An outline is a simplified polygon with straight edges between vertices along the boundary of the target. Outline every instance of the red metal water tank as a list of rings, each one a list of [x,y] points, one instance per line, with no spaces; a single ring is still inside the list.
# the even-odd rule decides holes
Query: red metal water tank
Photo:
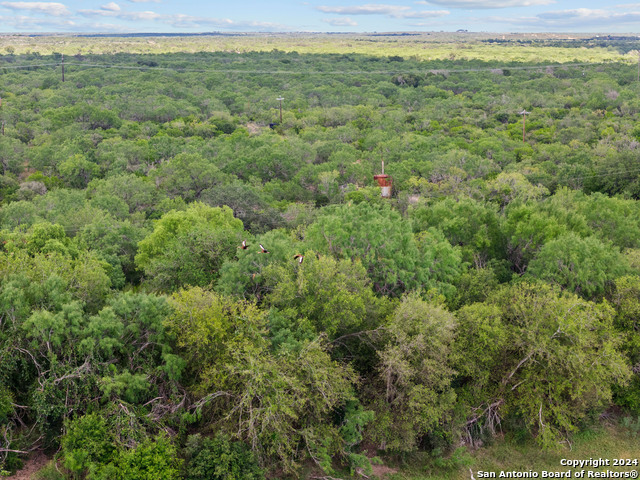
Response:
[[[392,180],[390,176],[386,174],[380,174],[378,175],[374,175],[374,180],[376,180],[378,184],[381,188],[381,196],[385,198],[391,198],[391,192]]]

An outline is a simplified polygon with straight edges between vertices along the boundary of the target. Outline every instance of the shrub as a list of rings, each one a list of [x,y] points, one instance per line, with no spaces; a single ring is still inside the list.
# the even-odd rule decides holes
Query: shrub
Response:
[[[264,475],[252,453],[246,445],[240,442],[231,442],[227,436],[220,434],[213,438],[203,438],[199,434],[188,437],[186,448],[187,459],[184,476],[185,480],[256,480],[263,479]]]

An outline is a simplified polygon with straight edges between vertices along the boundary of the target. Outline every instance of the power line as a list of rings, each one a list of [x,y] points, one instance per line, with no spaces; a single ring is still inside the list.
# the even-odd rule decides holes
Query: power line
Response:
[[[579,180],[599,178],[616,175],[623,177],[630,176],[634,174],[640,174],[640,168],[634,169],[603,173],[597,173],[571,177],[558,175],[554,179],[562,186],[573,180]],[[430,192],[428,193],[420,193],[419,196],[425,198],[438,198],[450,195],[445,193]],[[544,172],[543,172],[538,175],[544,175]],[[434,182],[432,183],[435,185],[438,183]],[[504,174],[508,172],[500,172]],[[528,175],[524,175],[526,179]]]
[[[36,67],[51,66],[57,66],[61,64],[59,63],[45,63],[43,64],[19,65],[0,65],[0,70],[5,69],[19,69]]]
[[[615,175],[619,175],[635,173],[640,173],[640,168],[636,169],[624,170],[599,174],[589,174],[581,176],[575,177],[561,177],[560,179],[561,181],[574,180],[581,180],[585,179],[598,178]]]
[[[67,66],[73,65],[74,66],[97,68],[112,68],[116,69],[139,70],[151,71],[155,70],[160,71],[169,71],[181,73],[183,72],[206,73],[210,72],[213,73],[221,72],[226,73],[231,73],[235,71],[230,70],[220,71],[222,70],[188,69],[180,67],[154,67],[141,65],[137,66],[129,65],[94,64],[80,63],[66,63]],[[265,71],[260,73],[269,73]]]

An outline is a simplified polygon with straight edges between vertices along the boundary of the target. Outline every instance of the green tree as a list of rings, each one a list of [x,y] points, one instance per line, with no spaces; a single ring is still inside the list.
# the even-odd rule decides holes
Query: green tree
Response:
[[[187,360],[192,382],[191,389],[199,399],[196,404],[206,422],[216,422],[222,432],[237,440],[245,442],[265,463],[270,459],[277,459],[278,465],[288,471],[294,471],[307,454],[326,470],[331,471],[332,457],[343,452],[344,445],[340,439],[339,428],[333,421],[333,411],[353,398],[352,385],[356,378],[351,368],[331,360],[326,342],[321,337],[304,345],[296,352],[284,352],[280,355],[273,355],[270,350],[271,343],[266,335],[266,315],[253,304],[234,300],[197,288],[176,292],[172,300],[175,310],[168,323],[170,330],[177,334],[179,351]]]
[[[455,299],[452,303],[454,307],[460,307],[469,304],[485,301],[490,294],[498,288],[498,280],[494,271],[490,268],[471,268],[461,276],[457,284],[457,293]]]
[[[431,227],[441,230],[451,244],[462,248],[463,259],[467,262],[473,262],[483,267],[490,258],[504,258],[504,240],[497,208],[490,204],[480,202],[468,197],[454,198],[446,198],[431,205],[420,205],[411,209],[409,215],[415,232],[424,231]]]
[[[109,430],[105,420],[96,414],[87,414],[65,424],[66,430],[61,442],[61,447],[64,465],[68,469],[76,476],[84,476],[90,469],[102,464],[107,464],[113,459],[115,452],[114,438]]]
[[[36,299],[47,297],[45,284],[50,281],[61,282],[72,297],[82,302],[91,312],[100,308],[104,302],[110,290],[111,283],[108,274],[109,266],[90,252],[80,251],[76,257],[72,257],[65,251],[58,250],[59,242],[49,240],[46,245],[54,247],[49,251],[30,255],[25,251],[7,243],[11,251],[0,253],[0,277],[8,282],[15,280],[31,284],[33,289],[28,291],[30,303]]]
[[[115,196],[125,202],[128,208],[128,213],[133,214],[137,212],[143,212],[147,214],[153,211],[154,205],[158,203],[159,197],[156,188],[149,180],[130,174],[122,174],[107,177],[106,179],[94,179],[87,186],[86,193],[95,200],[107,196]]]
[[[374,382],[375,390],[367,389],[372,397],[370,406],[376,413],[376,419],[369,429],[369,435],[383,449],[394,451],[413,451],[421,437],[439,430],[443,432],[445,422],[449,419],[456,397],[451,384],[454,374],[452,355],[452,345],[456,324],[456,318],[440,306],[424,302],[417,293],[411,293],[404,297],[385,325],[384,344],[377,352],[379,359],[377,377]]]
[[[200,199],[202,192],[217,185],[223,185],[230,182],[230,176],[224,173],[212,162],[197,154],[185,154],[178,154],[168,162],[162,164],[158,169],[153,171],[151,176],[165,193],[172,197],[180,196],[188,202]]]
[[[316,221],[308,227],[305,233],[305,243],[315,251],[329,254],[339,259],[360,260],[372,281],[374,289],[377,293],[397,295],[404,291],[429,283],[433,277],[429,266],[426,262],[411,231],[411,226],[396,212],[387,206],[377,207],[362,203],[355,205],[347,205],[327,207]]]
[[[99,173],[99,167],[94,163],[88,160],[83,155],[75,155],[70,158],[62,162],[58,166],[58,171],[69,187],[78,188],[84,188],[88,185],[89,181]]]
[[[630,362],[634,374],[630,385],[626,387],[617,387],[616,392],[616,403],[625,407],[636,413],[640,413],[640,336],[638,332],[640,328],[640,278],[636,276],[624,276],[615,280],[615,291],[612,296],[612,302],[616,310],[616,326],[623,336],[624,341],[623,348]]]
[[[19,140],[5,136],[0,137],[0,164],[2,167],[2,174],[5,175],[9,173],[17,174],[21,173],[24,161],[23,152],[23,144]]]
[[[105,138],[97,147],[95,153],[97,163],[101,166],[102,170],[111,174],[122,172],[134,172],[141,171],[146,173],[153,159],[148,140],[144,138],[138,138],[127,140],[120,137]],[[142,135],[142,131],[137,131],[138,135]],[[120,132],[123,133],[121,128]]]
[[[100,388],[107,399],[123,399],[129,403],[143,403],[155,395],[155,402],[151,407],[157,421],[166,416],[163,407],[175,401],[176,383],[181,377],[185,366],[185,361],[173,353],[172,345],[175,339],[169,332],[164,323],[172,312],[164,297],[141,294],[123,293],[110,299],[107,306],[88,319],[85,332],[85,336],[79,345],[81,351],[89,353],[97,360],[110,363],[110,367],[103,372],[100,382]]]
[[[636,219],[639,214],[639,206],[637,201],[616,197],[610,197],[600,193],[594,193],[587,195],[579,191],[562,189],[549,199],[548,211],[555,216],[562,219],[566,223],[575,231],[580,233],[584,236],[591,234],[597,235],[603,241],[610,241],[615,245],[621,248],[632,248],[640,245],[640,227]]]
[[[489,198],[495,201],[502,207],[515,201],[525,203],[529,201],[540,199],[549,194],[548,189],[540,185],[532,185],[522,173],[503,173],[499,174],[494,180],[488,181],[486,187],[489,192]]]
[[[4,205],[15,199],[17,195],[16,195],[20,187],[17,181],[9,175],[2,175],[0,178],[0,204]]]
[[[264,475],[250,449],[242,443],[230,441],[228,437],[220,434],[212,438],[204,438],[198,434],[189,436],[186,447],[187,457],[184,476],[186,480],[262,480]]]
[[[365,270],[358,261],[338,260],[325,256],[316,259],[314,251],[307,251],[304,256],[304,262],[299,264],[293,257],[286,265],[271,265],[262,272],[271,291],[266,299],[268,304],[275,306],[284,314],[304,326],[310,322],[316,335],[324,332],[331,338],[354,332],[376,328],[379,321],[377,317],[386,302],[375,297]]]
[[[104,480],[111,478],[118,480],[177,480],[181,478],[181,468],[182,460],[178,458],[176,446],[165,435],[161,435],[152,440],[147,440],[141,443],[134,449],[121,450],[115,462],[96,475],[97,479]]]
[[[586,298],[600,297],[605,293],[605,289],[610,286],[617,277],[622,275],[627,271],[628,267],[618,249],[602,242],[595,237],[582,238],[573,233],[568,233],[546,243],[529,266],[526,274],[545,281],[559,285]]]
[[[524,273],[532,259],[536,256],[542,246],[546,243],[557,238],[563,234],[567,233],[567,227],[555,217],[548,214],[535,204],[518,205],[508,209],[506,221],[504,225],[503,230],[507,238],[507,254],[509,259],[518,273]]]
[[[217,185],[202,192],[201,201],[211,206],[229,206],[233,211],[235,217],[240,219],[248,230],[255,234],[262,233],[280,227],[283,223],[280,213],[267,202],[260,194],[259,190],[250,186],[237,181],[236,183]]]
[[[78,235],[79,241],[84,243],[98,256],[111,266],[110,275],[111,282],[114,288],[122,288],[126,281],[136,283],[140,277],[140,272],[136,270],[134,260],[138,243],[147,235],[147,230],[133,223],[129,219],[117,220],[110,215],[105,214],[82,228]]]
[[[233,212],[228,207],[216,208],[207,206],[201,203],[193,203],[184,211],[171,211],[165,214],[155,223],[153,232],[138,243],[138,253],[135,257],[136,265],[144,271],[148,281],[153,287],[170,291],[182,285],[206,285],[214,281],[223,262],[235,253],[243,238],[243,226],[241,221],[233,217]]]
[[[429,280],[423,283],[421,287],[426,290],[436,289],[448,298],[452,298],[456,291],[455,285],[463,271],[465,265],[462,261],[461,249],[457,247],[453,247],[439,230],[431,228],[416,235],[416,241],[421,257],[421,262],[428,266]]]
[[[611,398],[611,384],[626,383],[630,375],[628,363],[619,349],[620,339],[613,327],[613,310],[607,303],[596,304],[542,283],[531,284],[522,282],[498,291],[485,302],[463,307],[458,313],[458,333],[455,345],[457,356],[456,369],[460,375],[458,395],[465,410],[464,427],[470,437],[484,433],[494,433],[502,418],[519,418],[542,446],[548,447],[570,435],[589,412],[605,408]]]
[[[245,298],[255,298],[259,300],[263,299],[270,289],[266,282],[265,269],[270,266],[279,265],[286,265],[290,267],[295,265],[294,256],[302,251],[303,247],[299,240],[294,239],[294,235],[281,229],[276,229],[254,238],[247,235],[246,239],[247,249],[237,249],[237,260],[229,260],[221,268],[217,288],[222,293],[235,295]],[[270,253],[262,254],[259,245],[263,245]]]

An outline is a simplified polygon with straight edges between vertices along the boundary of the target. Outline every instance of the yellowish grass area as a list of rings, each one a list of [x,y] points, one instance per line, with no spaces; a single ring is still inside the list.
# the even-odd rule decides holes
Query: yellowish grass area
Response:
[[[498,439],[492,444],[465,455],[467,461],[449,469],[440,468],[434,465],[433,459],[425,456],[422,460],[416,458],[411,461],[411,466],[399,467],[399,473],[386,478],[393,480],[424,480],[428,479],[467,480],[471,479],[469,469],[473,470],[475,478],[479,480],[478,471],[495,472],[498,479],[501,471],[508,472],[514,471],[523,472],[536,471],[539,475],[538,479],[542,479],[542,471],[565,472],[572,469],[571,478],[575,478],[573,471],[585,469],[585,480],[589,471],[621,471],[640,470],[640,466],[613,467],[613,459],[636,459],[640,464],[640,436],[633,436],[629,430],[612,426],[607,426],[594,430],[589,430],[576,436],[571,446],[563,445],[554,450],[543,450],[532,441],[518,442],[512,439]],[[585,460],[592,459],[609,459],[612,466],[595,468],[586,466],[582,468],[562,466],[560,463],[561,459]]]
[[[0,36],[1,41],[0,54],[11,52],[16,54],[37,53],[44,55],[63,53],[67,55],[86,54],[114,54],[119,52],[148,54],[171,53],[220,52],[242,53],[254,51],[270,52],[275,49],[287,52],[295,51],[301,54],[333,53],[338,54],[361,54],[375,56],[397,56],[422,61],[445,59],[511,62],[560,63],[585,62],[637,62],[637,55],[633,52],[623,55],[617,51],[601,47],[591,48],[571,48],[512,42],[504,44],[484,44],[483,39],[501,36],[496,34],[474,35],[443,33],[431,33],[405,37],[381,37],[362,35],[288,34],[251,34],[240,36],[185,37],[85,37],[53,36],[33,37],[13,35]],[[523,34],[519,36],[509,36],[509,41],[519,38],[541,40],[535,36]],[[561,35],[550,35],[548,39],[568,38]]]

